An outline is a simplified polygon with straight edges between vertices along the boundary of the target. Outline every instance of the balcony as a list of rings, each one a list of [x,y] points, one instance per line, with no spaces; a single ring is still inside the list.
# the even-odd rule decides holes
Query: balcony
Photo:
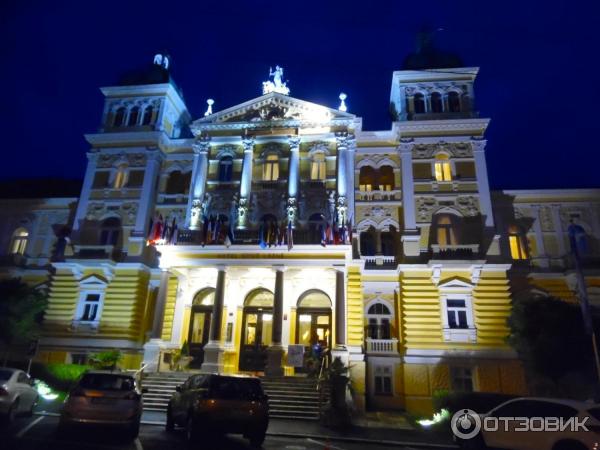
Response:
[[[293,241],[294,245],[321,245],[320,235],[313,230],[299,229],[293,230]],[[238,245],[259,245],[259,229],[246,229],[244,230],[236,230],[234,233],[234,239],[233,244]],[[203,231],[199,230],[179,230],[177,238],[177,245],[202,245],[203,241]],[[220,246],[224,245],[224,241],[220,240],[210,244],[205,244],[208,246]],[[327,244],[329,246],[336,244]]]
[[[396,256],[377,255],[373,256],[365,256],[363,255],[359,258],[365,262],[365,269],[376,270],[395,270],[397,266]]]
[[[469,244],[449,245],[441,246],[437,244],[432,244],[431,247],[432,255],[432,259],[439,260],[453,260],[472,259],[478,257],[479,249],[479,244]]]
[[[401,201],[402,199],[401,194],[401,190],[397,189],[395,190],[386,191],[380,190],[365,191],[359,190],[355,190],[355,201]]]
[[[398,341],[396,338],[388,339],[378,339],[366,338],[366,353],[373,355],[398,355]]]

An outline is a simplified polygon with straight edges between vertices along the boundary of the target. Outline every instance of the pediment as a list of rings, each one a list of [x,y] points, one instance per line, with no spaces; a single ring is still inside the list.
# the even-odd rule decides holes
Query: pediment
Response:
[[[82,279],[79,281],[80,286],[91,287],[103,287],[107,285],[108,281],[103,278],[96,275],[89,275],[89,276]]]
[[[456,277],[442,282],[438,285],[438,289],[442,290],[455,289],[466,289],[471,290],[474,286],[470,283],[460,278]]]
[[[323,125],[329,123],[350,123],[357,119],[355,115],[278,93],[273,92],[226,109],[197,120],[192,125],[192,130],[196,132],[202,129],[221,128],[233,125],[249,124],[276,126],[300,126]]]

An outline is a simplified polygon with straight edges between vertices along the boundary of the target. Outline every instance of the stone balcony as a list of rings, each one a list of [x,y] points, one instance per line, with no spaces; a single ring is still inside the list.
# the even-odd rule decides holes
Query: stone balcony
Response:
[[[398,341],[396,338],[388,339],[379,339],[365,338],[366,346],[366,353],[372,355],[398,355]]]
[[[365,269],[376,270],[392,270],[396,269],[397,265],[396,256],[380,255],[369,256],[361,255],[360,259],[365,261]]]
[[[367,201],[376,202],[381,201],[385,202],[392,201],[402,201],[402,194],[400,189],[390,190],[391,191],[377,190],[368,191],[356,190],[355,193],[355,201]]]

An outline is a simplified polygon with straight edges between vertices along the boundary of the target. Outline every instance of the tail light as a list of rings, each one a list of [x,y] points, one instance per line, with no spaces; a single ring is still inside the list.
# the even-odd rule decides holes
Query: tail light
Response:
[[[8,394],[8,392],[5,386],[1,386],[0,389],[0,396],[7,396]]]

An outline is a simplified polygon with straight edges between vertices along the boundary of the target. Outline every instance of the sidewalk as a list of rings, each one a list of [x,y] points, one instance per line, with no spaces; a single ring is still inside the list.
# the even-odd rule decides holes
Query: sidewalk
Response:
[[[402,415],[391,413],[380,413],[369,413],[353,427],[347,430],[333,430],[322,426],[316,421],[308,421],[292,419],[270,419],[267,435],[272,436],[307,438],[324,441],[368,442],[391,446],[415,446],[423,448],[442,449],[453,449],[458,448],[448,436],[431,431],[415,430]],[[144,411],[141,423],[149,425],[165,425],[165,412]]]

